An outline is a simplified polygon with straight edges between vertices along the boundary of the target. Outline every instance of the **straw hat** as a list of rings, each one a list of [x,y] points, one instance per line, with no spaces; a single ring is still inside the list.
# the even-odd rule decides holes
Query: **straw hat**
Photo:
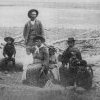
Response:
[[[38,12],[39,14],[38,10],[34,9],[32,9],[28,11],[28,17],[31,18],[31,14],[32,12],[36,12],[36,13],[38,17]]]
[[[14,38],[10,37],[6,37],[4,39],[7,43],[10,39],[11,42],[14,42]]]

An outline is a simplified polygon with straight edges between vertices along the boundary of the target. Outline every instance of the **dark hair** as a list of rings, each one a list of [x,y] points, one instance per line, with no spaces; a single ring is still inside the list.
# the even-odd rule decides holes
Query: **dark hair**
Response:
[[[55,53],[56,52],[57,52],[56,48],[53,46],[49,46],[49,51],[51,51]]]
[[[33,42],[36,42],[36,40],[41,40],[42,44],[43,43],[45,42],[45,38],[42,36],[39,35],[33,38]]]
[[[87,61],[85,60],[81,60],[80,63],[81,66],[87,66]]]
[[[13,43],[14,42],[14,38],[10,37],[6,37],[5,36],[4,41],[8,42],[9,40]]]
[[[38,16],[39,13],[38,10],[34,9],[32,9],[28,11],[28,17],[31,18],[31,16],[30,16],[32,12],[36,12],[36,16]]]

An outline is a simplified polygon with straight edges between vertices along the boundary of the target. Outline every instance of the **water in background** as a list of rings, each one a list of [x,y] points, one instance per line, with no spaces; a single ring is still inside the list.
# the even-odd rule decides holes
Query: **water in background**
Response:
[[[97,27],[99,27],[100,25],[100,10],[96,10],[80,9],[79,8],[75,9],[74,8],[70,9],[62,8],[64,9],[60,8],[59,9],[57,8],[48,8],[44,7],[36,8],[36,6],[35,8],[39,10],[39,14],[38,19],[40,19],[42,22],[45,28],[46,27],[70,27],[74,28],[73,27],[83,28],[94,27],[92,28]],[[30,6],[0,6],[0,27],[6,27],[4,26],[9,27],[14,27],[18,26],[19,27],[23,27],[24,25],[28,20],[27,13],[29,9],[34,8],[34,7]]]

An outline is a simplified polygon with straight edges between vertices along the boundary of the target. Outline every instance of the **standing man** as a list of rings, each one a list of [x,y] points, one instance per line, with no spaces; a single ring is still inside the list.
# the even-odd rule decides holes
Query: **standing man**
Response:
[[[38,10],[34,9],[30,9],[32,10],[29,10],[28,15],[29,19],[30,19],[25,25],[24,29],[23,34],[25,40],[26,50],[26,51],[29,55],[32,51],[32,48],[30,47],[34,46],[33,38],[37,36],[38,35],[45,37],[44,36],[44,32],[43,27],[40,21],[36,19],[39,13]]]

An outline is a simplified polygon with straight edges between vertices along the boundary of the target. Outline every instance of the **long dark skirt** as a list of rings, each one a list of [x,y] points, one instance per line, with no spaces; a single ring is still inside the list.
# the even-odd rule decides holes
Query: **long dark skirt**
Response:
[[[61,67],[59,68],[60,80],[60,84],[63,86],[67,86],[68,83],[67,78],[68,80],[68,75],[69,75],[68,71],[66,67]]]
[[[67,67],[62,67],[59,69],[60,77],[60,84],[65,87],[68,86],[74,86],[74,84],[76,80],[76,70],[65,68]]]

